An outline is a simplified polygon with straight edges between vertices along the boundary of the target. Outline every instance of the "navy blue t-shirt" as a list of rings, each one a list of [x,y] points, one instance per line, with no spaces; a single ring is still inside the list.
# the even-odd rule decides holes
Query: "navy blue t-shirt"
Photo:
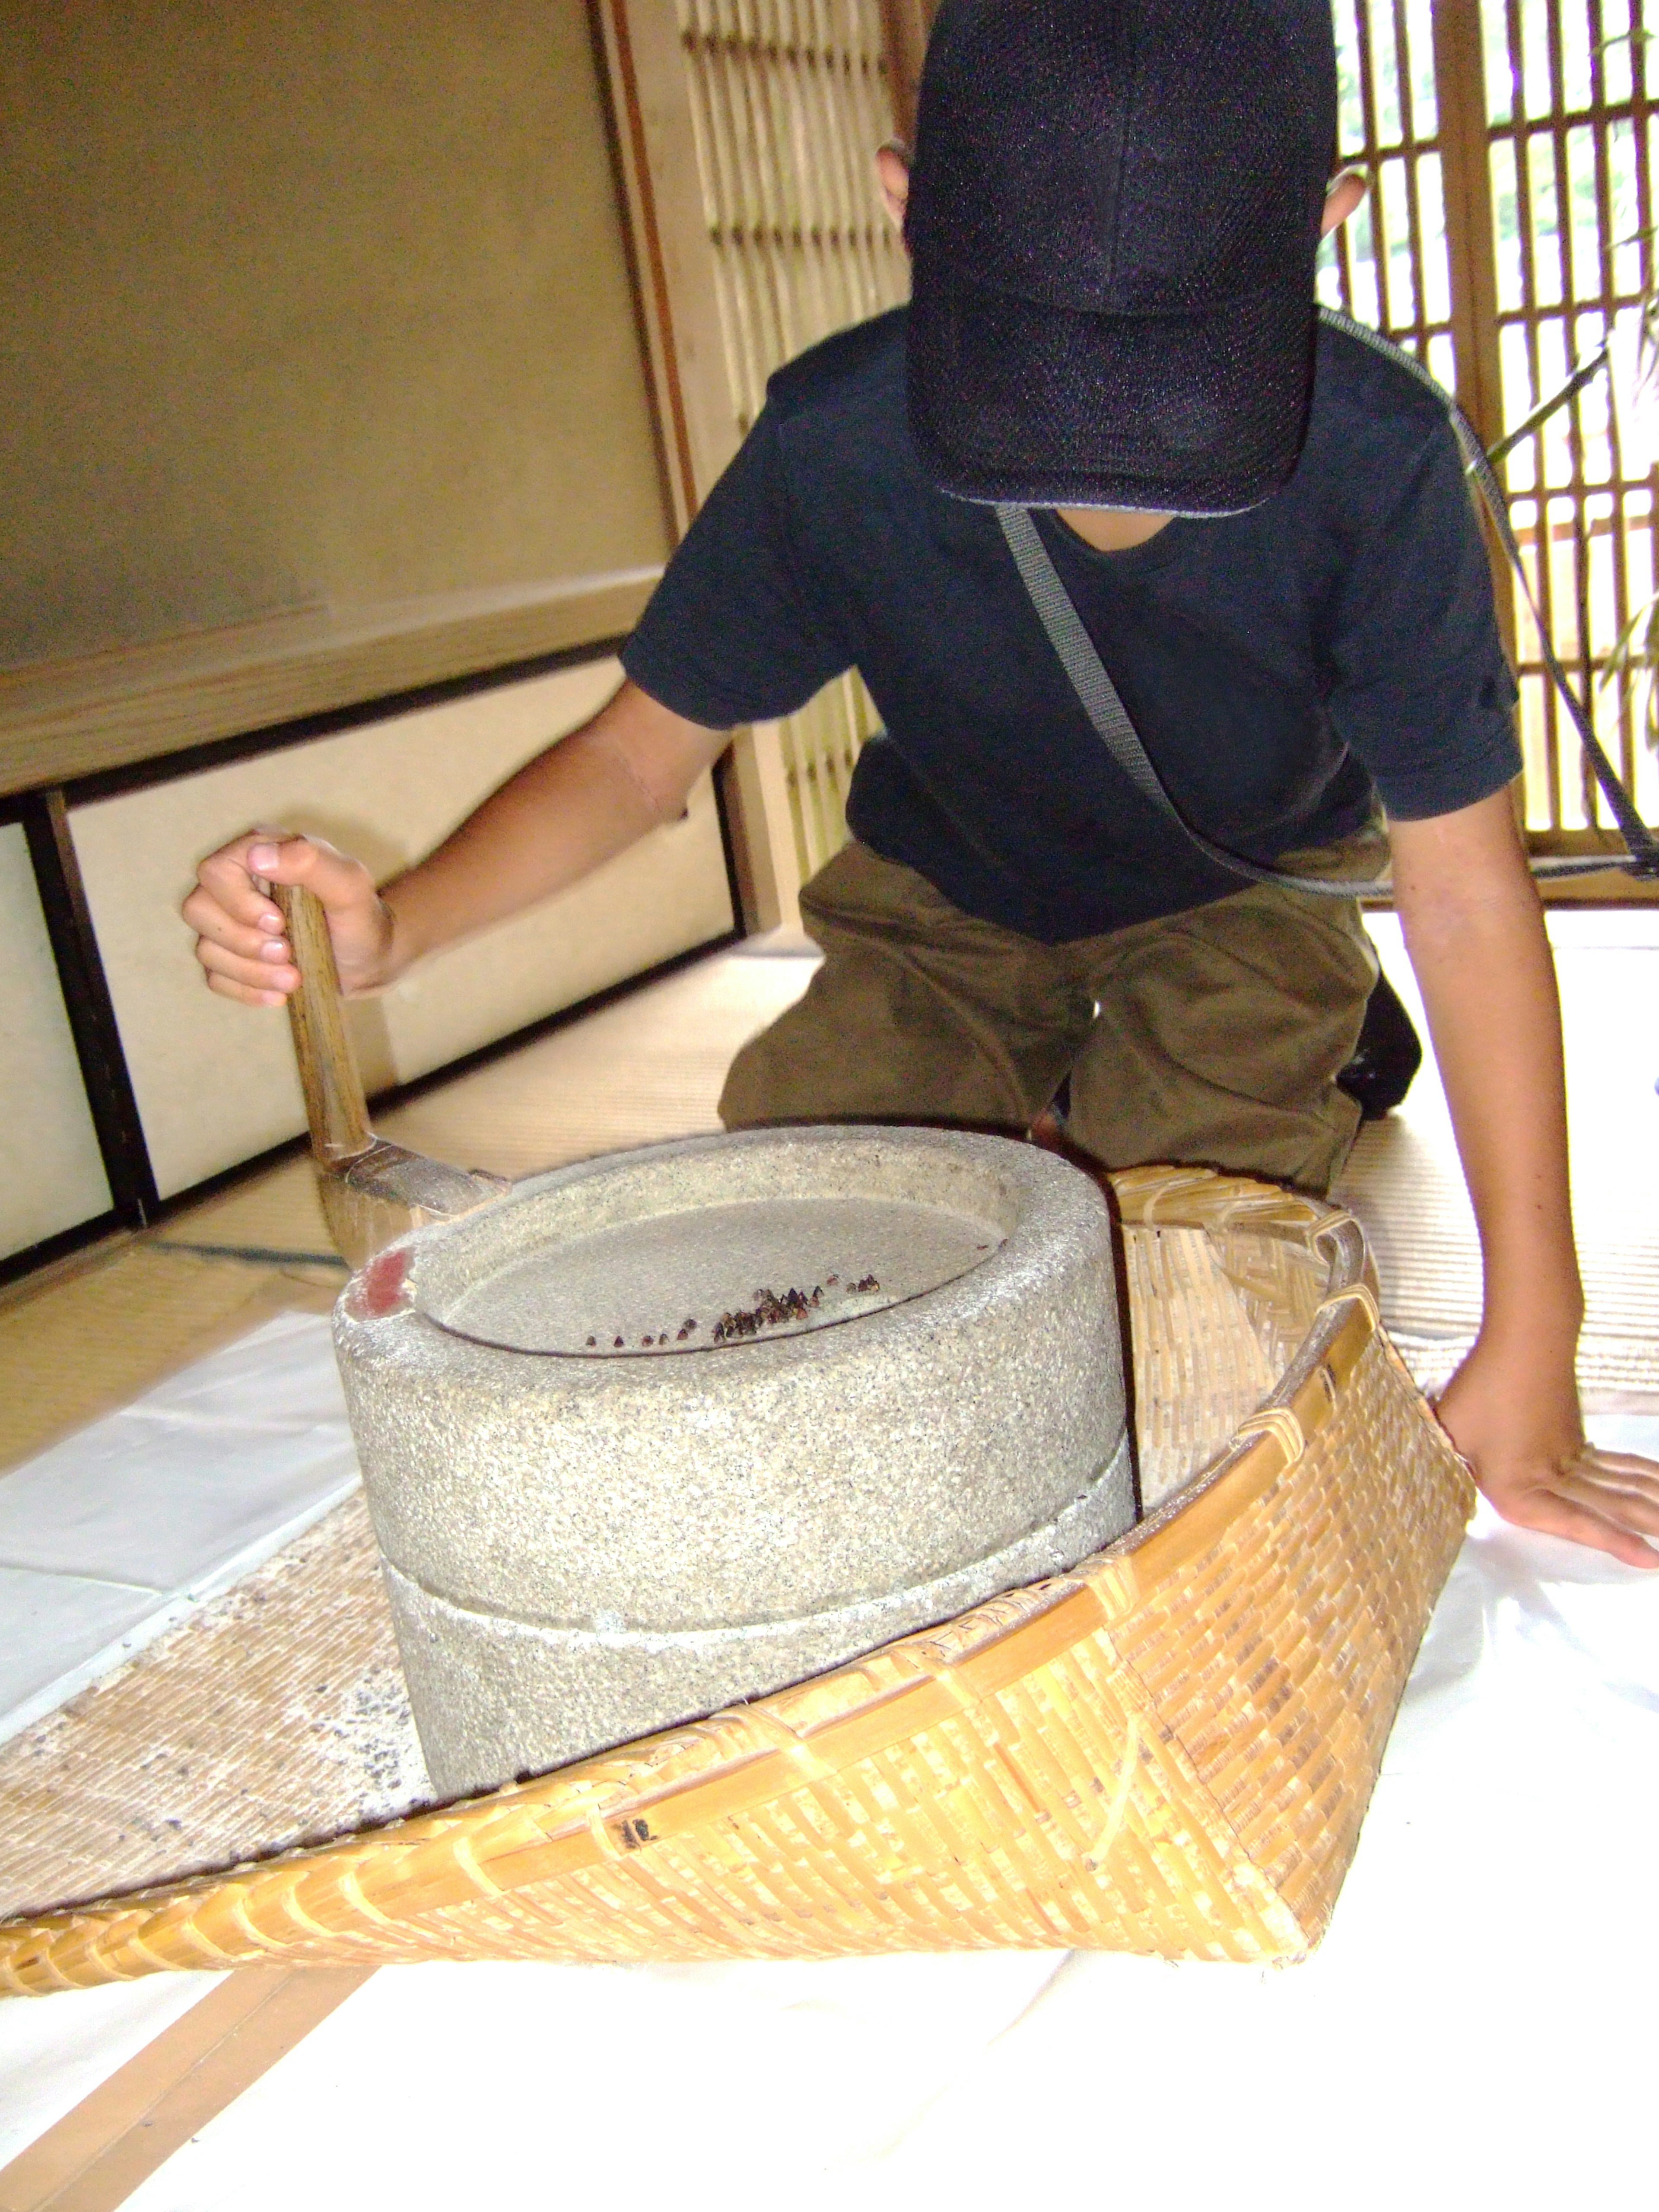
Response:
[[[965,912],[1049,943],[1088,935],[1205,903],[1243,888],[1242,879],[1206,860],[1132,787],[1090,725],[1021,583],[992,509],[940,494],[921,474],[907,427],[902,308],[830,338],[775,376],[761,416],[678,550],[622,658],[648,696],[697,723],[719,729],[792,713],[841,672],[858,668],[885,724],[859,758],[848,813],[854,834],[879,854],[910,865]],[[1261,863],[1347,835],[1382,805],[1398,819],[1447,813],[1495,793],[1518,771],[1511,678],[1497,635],[1486,560],[1449,428],[1436,400],[1395,363],[1322,325],[1309,435],[1293,478],[1277,495],[1236,518],[1173,520],[1140,548],[1099,554],[1048,513],[1036,523],[1160,776],[1187,819],[1213,840]]]

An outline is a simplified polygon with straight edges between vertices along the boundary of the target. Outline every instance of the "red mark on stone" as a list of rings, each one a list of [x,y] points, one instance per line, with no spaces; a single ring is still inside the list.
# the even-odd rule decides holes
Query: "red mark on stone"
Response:
[[[365,1319],[385,1318],[403,1301],[410,1259],[406,1251],[395,1247],[377,1255],[367,1264],[354,1285],[350,1304],[356,1316]]]

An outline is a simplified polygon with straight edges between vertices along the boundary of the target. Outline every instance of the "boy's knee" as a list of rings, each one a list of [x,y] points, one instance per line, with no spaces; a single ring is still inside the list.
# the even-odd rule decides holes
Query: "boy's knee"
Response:
[[[787,1054],[781,1056],[771,1045],[772,1030],[767,1030],[753,1038],[738,1051],[729,1069],[716,1108],[722,1125],[727,1131],[768,1126],[803,1116],[791,1112],[784,1093],[788,1068]]]

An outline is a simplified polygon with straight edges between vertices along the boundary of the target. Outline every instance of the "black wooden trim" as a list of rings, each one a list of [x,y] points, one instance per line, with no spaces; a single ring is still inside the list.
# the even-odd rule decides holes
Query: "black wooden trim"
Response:
[[[627,641],[624,633],[340,707],[32,790],[0,793],[0,826],[17,823],[24,829],[87,1097],[113,1202],[112,1209],[0,1261],[1,1285],[99,1241],[116,1227],[142,1227],[167,1217],[304,1146],[303,1138],[285,1142],[165,1200],[160,1199],[67,817],[69,807],[145,788],[537,677],[615,656]],[[714,793],[734,927],[712,939],[377,1097],[376,1106],[389,1108],[496,1058],[695,961],[742,940],[744,931],[734,836],[721,775],[716,769]]]
[[[156,1216],[159,1200],[149,1156],[68,820],[62,790],[33,793],[21,814],[75,1047],[117,1218],[128,1225],[141,1226]]]
[[[733,927],[733,936],[741,938],[748,934],[740,868],[728,789],[729,781],[733,773],[733,756],[729,745],[713,765],[712,781]]]
[[[0,1259],[0,1288],[35,1273],[130,1226],[112,1211],[102,1213]]]
[[[158,785],[207,769],[242,761],[556,672],[616,656],[630,633],[623,633],[302,716],[64,781],[61,787],[68,805],[74,805]]]

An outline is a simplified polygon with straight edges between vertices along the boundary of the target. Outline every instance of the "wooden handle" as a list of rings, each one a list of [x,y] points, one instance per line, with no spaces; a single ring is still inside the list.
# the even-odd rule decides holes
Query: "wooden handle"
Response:
[[[314,1155],[321,1165],[333,1170],[368,1152],[374,1144],[363,1089],[345,1027],[338,976],[323,906],[314,895],[302,887],[273,884],[268,888],[283,911],[292,956],[301,981],[287,1002]]]

